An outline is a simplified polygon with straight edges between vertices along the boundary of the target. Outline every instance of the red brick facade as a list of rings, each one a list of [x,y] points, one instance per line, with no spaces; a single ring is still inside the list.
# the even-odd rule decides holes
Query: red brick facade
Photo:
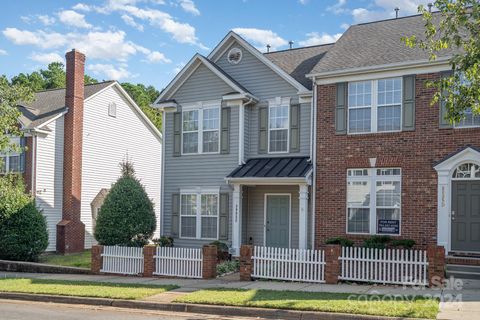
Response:
[[[346,235],[346,184],[348,168],[370,168],[369,158],[376,158],[376,167],[400,167],[402,171],[401,238],[413,239],[421,246],[436,244],[437,230],[437,174],[433,167],[436,162],[467,145],[480,147],[480,128],[439,129],[439,107],[429,105],[435,89],[425,87],[426,81],[440,78],[440,74],[420,74],[416,76],[416,102],[415,131],[408,131],[392,133],[378,133],[354,135],[335,135],[335,122],[336,84],[317,86],[316,192],[316,198],[315,243],[318,248],[330,237],[345,236],[359,243],[367,236]]]
[[[63,180],[63,208],[62,219],[57,225],[57,251],[61,253],[66,253],[79,252],[84,250],[85,233],[85,227],[81,220],[81,193],[82,159],[83,119],[84,99],[84,75],[85,55],[77,51],[73,50],[66,54],[66,94],[65,101],[68,111],[65,116],[64,123],[64,157]]]

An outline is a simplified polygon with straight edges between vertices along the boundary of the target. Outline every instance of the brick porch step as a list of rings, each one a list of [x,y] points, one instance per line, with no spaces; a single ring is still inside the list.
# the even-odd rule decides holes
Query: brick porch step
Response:
[[[475,279],[480,280],[480,266],[474,265],[463,265],[451,264],[447,264],[446,269],[446,273],[448,278],[451,277],[466,279]]]
[[[480,256],[472,255],[454,255],[450,254],[446,256],[446,264],[458,265],[475,266],[480,266]]]

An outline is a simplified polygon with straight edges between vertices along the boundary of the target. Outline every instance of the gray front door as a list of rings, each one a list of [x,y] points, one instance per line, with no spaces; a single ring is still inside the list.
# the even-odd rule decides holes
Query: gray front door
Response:
[[[266,246],[274,247],[289,248],[290,213],[290,199],[288,195],[266,195]]]
[[[452,230],[451,234],[452,238],[452,250],[461,251],[477,252],[480,251],[480,181],[472,180],[468,181],[452,181]]]

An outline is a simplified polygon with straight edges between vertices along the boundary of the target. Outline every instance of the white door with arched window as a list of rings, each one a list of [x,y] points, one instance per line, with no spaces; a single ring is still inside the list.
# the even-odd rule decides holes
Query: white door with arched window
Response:
[[[461,252],[480,252],[480,151],[469,147],[446,159],[435,166],[438,174],[438,244],[445,246],[448,251]]]

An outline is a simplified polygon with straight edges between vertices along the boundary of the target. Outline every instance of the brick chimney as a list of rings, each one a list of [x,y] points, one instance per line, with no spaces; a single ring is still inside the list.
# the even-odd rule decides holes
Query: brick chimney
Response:
[[[57,252],[64,254],[69,253],[79,252],[84,250],[85,237],[85,227],[81,220],[81,194],[82,160],[83,120],[84,98],[84,75],[85,55],[74,49],[66,54],[66,80],[65,103],[68,110],[64,118],[64,154],[63,177],[63,206],[62,219],[57,225],[57,235],[56,244]]]

